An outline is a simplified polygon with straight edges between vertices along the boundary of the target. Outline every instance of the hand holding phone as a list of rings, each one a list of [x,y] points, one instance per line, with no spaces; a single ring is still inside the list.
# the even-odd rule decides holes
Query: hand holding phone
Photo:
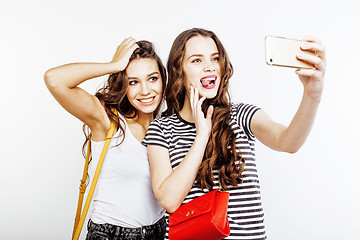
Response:
[[[314,65],[298,59],[297,55],[303,54],[304,52],[301,48],[301,46],[306,44],[306,42],[299,40],[273,36],[269,35],[265,37],[265,59],[267,64],[269,65],[286,67],[299,68],[314,68]],[[310,54],[316,56],[315,52],[307,51],[306,50],[306,54]]]

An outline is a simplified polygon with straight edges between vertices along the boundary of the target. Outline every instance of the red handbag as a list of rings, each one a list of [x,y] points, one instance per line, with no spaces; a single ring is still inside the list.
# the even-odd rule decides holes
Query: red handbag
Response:
[[[227,210],[229,197],[229,193],[217,190],[212,190],[212,191],[188,202],[182,205],[173,213],[169,215],[169,240],[220,240],[230,235],[230,229],[227,214]]]

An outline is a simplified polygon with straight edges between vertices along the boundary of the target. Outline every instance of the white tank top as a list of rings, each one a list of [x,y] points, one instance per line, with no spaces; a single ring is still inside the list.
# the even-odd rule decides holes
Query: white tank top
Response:
[[[119,137],[121,131],[117,131],[112,139],[107,153],[104,162],[93,198],[92,211],[90,217],[92,221],[99,224],[108,223],[124,227],[137,227],[154,224],[164,215],[164,210],[158,202],[154,195],[151,184],[150,171],[147,154],[147,148],[140,143],[132,134],[125,120],[125,139],[119,146],[115,146],[122,141],[123,136]],[[92,179],[105,141],[97,142],[91,141],[92,147],[92,160],[89,166],[89,174]]]

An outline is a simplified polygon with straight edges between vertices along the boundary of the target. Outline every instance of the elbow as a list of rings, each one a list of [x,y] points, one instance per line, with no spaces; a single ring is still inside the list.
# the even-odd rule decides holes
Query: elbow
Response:
[[[170,214],[174,212],[178,209],[180,205],[178,204],[174,204],[174,203],[172,204],[168,202],[160,202],[160,203],[165,210],[169,213],[170,213]]]
[[[182,202],[180,202],[173,198],[169,197],[161,197],[163,198],[158,198],[158,200],[160,204],[168,213],[172,213],[176,211],[178,209]]]
[[[60,90],[58,89],[68,88],[70,87],[66,86],[64,80],[63,82],[63,77],[59,74],[55,68],[54,68],[46,71],[44,75],[44,80],[45,84],[50,91],[51,92],[56,92]]]
[[[290,154],[294,154],[300,150],[301,146],[285,144],[280,144],[280,145],[277,149],[280,151],[285,152]]]
[[[50,69],[46,71],[44,75],[44,80],[45,84],[49,90],[51,89],[55,89],[56,87],[56,82],[52,69]]]
[[[290,154],[295,154],[301,147],[302,146],[297,147],[299,146],[283,146],[285,147],[281,148],[283,152],[286,152]]]
[[[299,149],[290,149],[285,152],[292,154],[295,154]]]

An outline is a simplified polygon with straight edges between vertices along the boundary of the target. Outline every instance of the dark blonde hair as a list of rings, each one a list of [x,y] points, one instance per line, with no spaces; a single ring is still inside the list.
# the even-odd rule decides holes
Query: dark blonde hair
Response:
[[[108,116],[111,121],[115,122],[116,128],[121,130],[120,136],[126,134],[120,123],[120,120],[113,110],[116,109],[118,113],[128,118],[133,118],[137,116],[137,110],[129,101],[126,94],[128,86],[128,82],[126,78],[126,68],[123,71],[115,73],[110,74],[108,79],[105,84],[104,87],[98,90],[95,95],[100,101],[104,106],[106,112]],[[129,64],[135,59],[152,59],[156,61],[162,81],[162,89],[161,96],[165,96],[164,95],[166,84],[167,77],[165,68],[159,56],[156,54],[154,45],[151,42],[142,40],[135,43],[140,47],[134,51],[129,60]],[[86,138],[85,142],[83,146],[83,153],[85,156],[85,147],[87,143],[91,138],[91,134],[88,127],[84,124],[83,129]],[[161,106],[161,102],[152,115],[155,117],[158,116]]]
[[[218,48],[221,73],[221,79],[217,95],[212,99],[205,99],[202,108],[205,113],[210,105],[214,105],[214,112],[212,116],[212,128],[210,136],[196,180],[196,185],[202,189],[206,188],[210,190],[214,185],[213,169],[219,169],[219,183],[223,189],[228,189],[228,185],[236,186],[242,182],[242,173],[245,166],[245,162],[240,152],[235,143],[236,137],[230,125],[231,120],[230,111],[231,107],[229,89],[229,80],[233,73],[233,68],[224,47],[218,38],[213,32],[204,29],[194,28],[182,32],[175,40],[170,51],[167,64],[168,76],[168,84],[165,91],[167,108],[163,115],[168,116],[180,111],[184,104],[186,91],[184,83],[184,76],[183,63],[185,52],[185,48],[187,41],[193,37],[200,36],[212,38]]]

